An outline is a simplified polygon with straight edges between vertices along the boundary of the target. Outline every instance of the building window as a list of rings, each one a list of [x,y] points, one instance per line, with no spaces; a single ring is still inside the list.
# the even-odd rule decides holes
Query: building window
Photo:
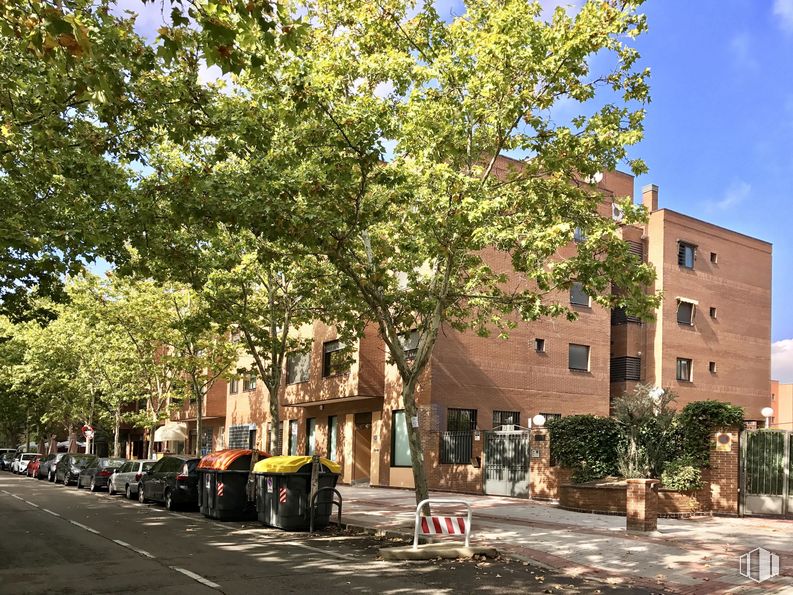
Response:
[[[589,371],[590,347],[585,345],[573,344],[569,344],[569,369],[577,371]]]
[[[590,305],[590,296],[585,292],[582,283],[574,282],[570,289],[570,303],[574,305],[586,306],[589,307]]]
[[[411,458],[409,445],[407,424],[404,410],[396,410],[392,412],[392,429],[391,452],[391,467],[411,467]]]
[[[556,419],[560,419],[563,415],[559,413],[545,413],[541,412],[540,415],[541,415],[545,418],[545,422],[546,424],[551,421]]]
[[[718,318],[717,317],[717,308],[715,307],[710,307],[709,311],[710,313],[710,317],[714,319]]]
[[[239,379],[235,378],[230,380],[229,385],[229,394],[237,394],[239,391]]]
[[[712,361],[710,362],[709,363],[709,369],[710,373],[715,374],[717,371],[717,367],[716,362]]]
[[[248,436],[248,443],[247,448],[251,450],[256,449],[256,442],[257,432],[256,428],[252,428],[254,429],[249,429]]]
[[[677,317],[677,321],[679,324],[692,326],[694,322],[695,306],[693,303],[685,301],[678,301]]]
[[[327,452],[329,460],[333,461],[337,461],[338,455],[337,456],[338,434],[338,416],[328,416]]]
[[[283,446],[284,426],[284,422],[282,421],[278,423],[277,442],[275,446],[275,451],[271,454],[279,455],[283,455]]]
[[[534,341],[534,348],[536,352],[540,353],[544,353],[545,351],[545,340],[541,338],[535,338]]]
[[[290,420],[289,423],[288,450],[288,455],[295,456],[297,455],[298,429],[298,420]]]
[[[493,411],[493,430],[504,425],[520,425],[520,412],[514,411]]]
[[[691,382],[692,380],[692,360],[685,358],[677,358],[676,371],[676,379],[680,381]]]
[[[418,350],[419,336],[418,331],[414,329],[406,333],[398,334],[399,341],[404,352],[406,359],[411,360],[415,359]]]
[[[710,259],[711,263],[716,264],[718,264],[718,254],[715,252],[711,252],[710,255]]]
[[[253,391],[256,389],[257,379],[256,374],[250,374],[243,377],[243,386],[242,390],[245,392]]]
[[[349,363],[344,352],[344,346],[340,340],[333,340],[323,344],[323,377],[327,377],[345,373],[349,370]]]
[[[316,418],[308,418],[306,421],[306,434],[307,438],[306,455],[309,456],[313,456],[316,451],[315,436],[316,438]]]
[[[693,269],[694,265],[696,248],[693,244],[689,244],[685,242],[678,242],[678,264],[683,267]]]
[[[584,231],[583,231],[581,227],[576,227],[574,231],[574,238],[573,238],[576,243],[581,243],[585,241],[586,239],[586,235]]]
[[[287,354],[287,384],[294,384],[308,381],[310,376],[310,352],[307,351],[303,352],[291,352]]]
[[[468,431],[476,429],[477,425],[477,409],[465,409],[449,408],[447,411],[447,431]]]

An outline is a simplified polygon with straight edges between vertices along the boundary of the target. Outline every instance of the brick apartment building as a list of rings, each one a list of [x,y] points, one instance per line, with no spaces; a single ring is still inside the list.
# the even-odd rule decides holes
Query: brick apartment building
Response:
[[[416,392],[431,488],[483,492],[482,433],[507,423],[527,427],[534,415],[609,414],[611,400],[641,382],[672,388],[679,396],[678,406],[694,400],[719,399],[743,406],[749,419],[760,419],[760,409],[770,404],[771,244],[659,207],[657,186],[648,186],[641,197],[651,214],[646,226],[623,226],[623,234],[634,252],[655,265],[658,275],[656,289],[666,296],[654,322],[643,322],[602,308],[574,288],[567,297],[580,318],[576,323],[557,318],[519,324],[507,340],[444,329],[439,335],[427,372]],[[255,446],[286,454],[321,454],[341,463],[344,482],[399,487],[413,487],[401,399],[401,382],[395,366],[387,363],[384,345],[372,325],[358,342],[351,367],[343,371],[337,364],[339,345],[333,328],[317,323],[313,327],[313,346],[308,354],[289,354],[281,397],[281,445],[269,445],[266,391],[251,378],[229,383],[220,380],[206,402],[213,445],[235,447]],[[613,197],[633,196],[634,177],[620,172],[608,172],[599,184],[604,194],[603,213],[611,214]],[[221,395],[225,396],[225,415],[220,414]],[[576,250],[573,243],[559,254]],[[508,167],[506,158],[498,165]]]

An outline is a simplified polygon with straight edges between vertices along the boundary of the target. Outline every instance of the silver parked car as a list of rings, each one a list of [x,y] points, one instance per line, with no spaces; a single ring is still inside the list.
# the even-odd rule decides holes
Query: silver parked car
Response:
[[[55,453],[46,456],[42,461],[39,466],[37,478],[42,479],[46,479],[51,482],[53,482],[55,478],[55,471],[57,464],[66,453]]]
[[[128,461],[111,476],[108,486],[110,495],[120,492],[124,493],[128,499],[137,499],[138,484],[143,474],[151,468],[158,461],[154,460],[137,460],[133,461]]]

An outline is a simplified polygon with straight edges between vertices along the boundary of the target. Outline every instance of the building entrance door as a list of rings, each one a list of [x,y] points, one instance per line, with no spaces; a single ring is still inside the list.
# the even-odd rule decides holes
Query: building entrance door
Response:
[[[364,484],[369,483],[370,477],[371,452],[372,430],[372,416],[371,412],[355,414],[354,423],[353,450],[353,475],[350,483],[359,484]]]
[[[793,516],[793,491],[790,486],[793,481],[793,440],[789,431],[771,430],[744,431],[741,438],[741,482],[742,510],[744,514],[759,514]]]
[[[484,453],[484,493],[488,495],[500,495],[521,498],[529,498],[529,471],[530,467],[529,446],[530,432],[518,426],[502,426],[497,430],[485,432]]]

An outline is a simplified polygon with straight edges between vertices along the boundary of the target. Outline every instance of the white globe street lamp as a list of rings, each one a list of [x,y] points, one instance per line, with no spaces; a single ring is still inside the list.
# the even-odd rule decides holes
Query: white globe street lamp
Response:
[[[541,414],[536,414],[532,419],[532,425],[538,427],[543,427],[546,421],[546,417]]]
[[[770,426],[770,419],[774,414],[773,408],[769,407],[764,407],[761,411],[761,415],[765,417],[765,427],[767,430]]]

